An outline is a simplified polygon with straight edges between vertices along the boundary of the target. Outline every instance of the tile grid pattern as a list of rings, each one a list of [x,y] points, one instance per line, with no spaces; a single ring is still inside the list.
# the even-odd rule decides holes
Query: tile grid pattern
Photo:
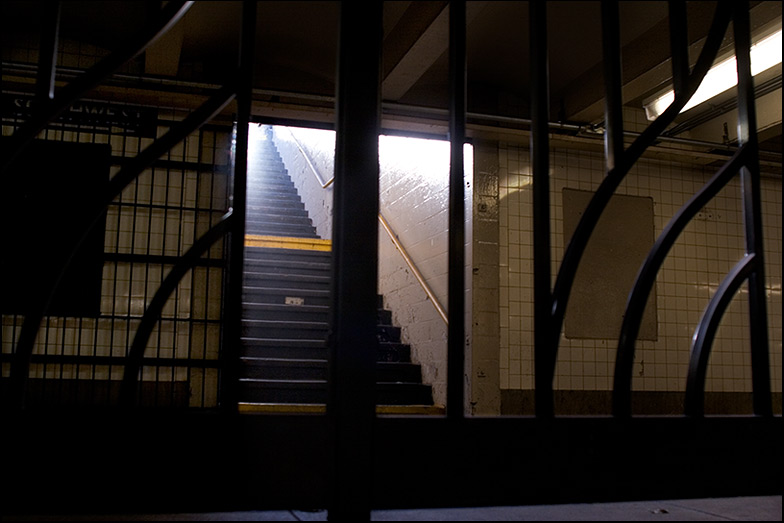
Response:
[[[734,181],[709,203],[678,239],[657,278],[659,335],[657,341],[638,341],[632,386],[636,390],[661,391],[684,391],[691,336],[704,308],[727,272],[743,255],[743,230],[739,183]],[[500,377],[502,389],[533,389],[533,297],[531,176],[527,149],[511,144],[502,144],[499,149],[500,239],[500,274],[499,305],[501,330]],[[619,194],[649,196],[654,199],[655,233],[657,237],[671,217],[713,174],[713,168],[697,170],[676,163],[646,160],[638,163],[618,190]],[[751,390],[749,349],[747,292],[744,287],[726,312],[713,348],[706,387],[709,392],[747,392]],[[771,354],[772,384],[774,391],[781,391],[781,180],[765,178],[763,182],[763,206]],[[566,390],[611,390],[617,340],[567,339],[562,335],[554,388]],[[561,193],[564,187],[594,191],[604,175],[602,154],[573,150],[554,150],[551,162],[551,213],[553,280],[559,266],[564,248]]]
[[[183,163],[183,168],[155,168],[146,170],[124,190],[107,211],[104,252],[112,254],[179,256],[223,214],[227,206],[227,181],[225,173],[216,172],[228,163],[230,136],[224,131],[203,130],[192,135],[172,149],[163,159]],[[141,316],[171,266],[133,261],[108,261],[104,263],[100,318],[69,318],[49,317],[45,319],[35,345],[34,354],[109,356],[124,356],[130,346]],[[222,296],[222,271],[216,268],[198,267],[182,280],[175,293],[169,300],[150,340],[146,355],[165,358],[216,359],[219,345]],[[85,126],[74,130],[49,128],[41,133],[40,138],[64,142],[109,143],[114,157],[133,157],[150,144],[154,139],[101,132]],[[192,386],[191,402],[195,406],[208,406],[216,402],[217,371],[213,369],[145,367],[142,374],[145,381],[190,381]],[[30,377],[53,380],[72,379],[113,380],[122,379],[123,366],[95,365],[48,364],[31,366]],[[11,353],[21,330],[22,318],[17,316],[2,316],[2,352]],[[169,109],[159,109],[158,137],[166,131],[169,123],[184,118],[184,113]],[[213,258],[222,258],[223,247],[220,241],[208,255]],[[3,136],[12,135],[14,126],[4,121]],[[212,172],[188,167],[197,164],[213,165]],[[10,363],[2,363],[2,376],[9,376]],[[121,166],[111,166],[110,176],[116,175]]]

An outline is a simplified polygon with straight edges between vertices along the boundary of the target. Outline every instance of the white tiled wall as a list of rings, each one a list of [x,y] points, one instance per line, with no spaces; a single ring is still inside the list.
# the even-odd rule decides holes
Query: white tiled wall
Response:
[[[111,205],[107,212],[104,251],[108,253],[180,256],[225,213],[227,190],[226,174],[182,169],[146,169],[114,202],[129,205]],[[142,315],[172,265],[123,262],[104,263],[100,318],[45,318],[36,341],[34,354],[109,356],[124,356],[130,346]],[[151,334],[146,357],[216,359],[220,338],[220,325],[212,321],[220,319],[222,299],[221,269],[200,267],[187,274],[163,309],[162,317]],[[192,135],[174,148],[162,159],[224,166],[228,161],[230,138],[227,132],[208,131]],[[184,381],[190,377],[193,405],[204,406],[216,403],[217,377],[212,370],[177,368],[144,368],[142,379],[156,381]],[[153,139],[94,133],[88,128],[78,130],[47,130],[40,137],[54,141],[111,143],[113,156],[133,157],[150,144]],[[123,366],[57,365],[31,365],[30,376],[34,378],[67,379],[121,379]],[[2,352],[11,353],[19,335],[23,318],[18,316],[2,316]],[[179,121],[185,113],[160,108],[159,119]],[[220,240],[210,252],[210,257],[221,258],[223,246]],[[3,376],[9,376],[10,364],[2,364]],[[3,125],[3,135],[10,135],[14,129]],[[120,165],[111,167],[111,177],[119,173]],[[159,126],[158,136],[167,131],[168,126]]]
[[[658,341],[638,341],[633,376],[633,389],[652,391],[684,391],[692,333],[708,301],[727,272],[745,254],[739,182],[729,184],[689,225],[677,241],[658,276]],[[500,234],[499,301],[501,330],[500,377],[502,389],[533,389],[533,327],[532,204],[529,156],[526,148],[502,143],[499,148]],[[671,162],[641,160],[632,170],[617,193],[651,197],[654,201],[655,235],[659,235],[671,217],[716,171],[712,168],[695,168]],[[712,350],[706,390],[721,392],[746,392],[751,391],[747,292],[744,286],[726,312]],[[763,214],[773,391],[781,391],[782,318],[781,313],[781,179],[765,177],[762,184]],[[562,334],[554,383],[556,390],[611,390],[617,340],[567,339]],[[603,157],[598,153],[563,149],[553,151],[551,158],[551,195],[552,269],[554,281],[565,246],[562,230],[562,188],[595,190],[604,176]]]

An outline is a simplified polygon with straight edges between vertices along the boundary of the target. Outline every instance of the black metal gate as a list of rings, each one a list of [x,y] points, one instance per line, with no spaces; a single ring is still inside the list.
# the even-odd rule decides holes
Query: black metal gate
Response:
[[[422,419],[377,418],[374,411],[372,374],[375,319],[378,198],[378,162],[381,2],[346,3],[341,14],[336,119],[335,214],[330,398],[326,416],[240,416],[236,414],[237,351],[240,329],[248,124],[250,118],[256,2],[245,1],[236,73],[189,114],[149,110],[124,103],[109,107],[79,99],[181,18],[192,2],[169,2],[139,36],[54,93],[55,56],[41,52],[35,97],[14,97],[15,112],[4,112],[3,177],[21,167],[38,136],[50,141],[109,144],[111,176],[86,226],[68,239],[75,254],[95,227],[106,229],[102,266],[103,293],[97,315],[56,319],[47,313],[72,256],[65,256],[24,312],[3,316],[2,399],[10,422],[2,430],[23,455],[42,442],[40,434],[63,420],[62,414],[35,414],[36,403],[104,406],[100,413],[69,413],[79,435],[110,428],[118,444],[92,448],[75,436],[67,440],[93,465],[120,449],[123,467],[132,467],[131,458],[171,459],[166,471],[180,487],[139,498],[140,505],[155,509],[274,508],[301,504],[329,507],[331,518],[350,516],[368,518],[373,507],[548,502],[779,492],[781,418],[772,416],[759,194],[759,169],[753,92],[749,61],[750,38],[747,2],[719,2],[708,38],[694,69],[688,70],[683,2],[669,2],[675,102],[626,149],[622,140],[618,2],[602,2],[606,104],[606,176],[581,219],[551,289],[546,2],[530,2],[532,103],[531,152],[534,184],[536,417],[519,419],[469,419],[464,414],[464,364],[464,287],[463,145],[466,131],[465,2],[450,2],[450,138],[452,145],[450,186],[448,402],[446,418]],[[685,105],[712,64],[729,23],[733,26],[739,69],[740,149],[673,218],[648,257],[630,294],[616,360],[612,418],[559,419],[554,416],[553,379],[562,324],[576,269],[597,221],[624,176]],[[747,253],[724,280],[696,330],[683,418],[639,419],[631,417],[631,364],[643,309],[663,258],[689,220],[736,174],[742,178]],[[747,281],[749,292],[755,417],[703,419],[703,397],[709,348],[722,314],[736,290]],[[102,486],[88,471],[78,475],[106,497],[92,509],[116,509],[124,490],[137,484],[123,468],[117,492]],[[33,494],[19,483],[29,475],[23,459],[13,458],[10,491],[28,501]],[[652,472],[630,468],[628,455],[640,443],[649,446]],[[57,48],[57,3],[51,3],[51,30],[43,33],[41,49]],[[81,506],[72,486],[46,492],[69,508]],[[510,462],[532,473],[522,481],[507,481],[503,471]],[[146,433],[175,442],[166,448],[140,445]],[[192,407],[164,419],[153,407]],[[236,97],[236,111],[230,118],[221,115]],[[421,440],[435,442],[424,451]]]

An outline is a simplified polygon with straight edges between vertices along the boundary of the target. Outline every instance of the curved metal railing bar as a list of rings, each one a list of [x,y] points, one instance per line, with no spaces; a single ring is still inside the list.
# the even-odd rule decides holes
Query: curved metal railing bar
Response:
[[[123,378],[120,390],[119,401],[120,405],[126,407],[134,406],[139,375],[143,362],[144,353],[151,334],[169,298],[187,272],[193,268],[201,257],[205,253],[220,239],[229,232],[234,220],[234,213],[230,210],[210,229],[194,243],[172,268],[161,284],[143,315],[129,351],[126,357]]]
[[[683,205],[663,230],[640,268],[628,297],[618,345],[615,367],[613,394],[613,414],[617,416],[629,416],[631,409],[631,385],[635,346],[647,300],[663,262],[679,236],[693,218],[734,177],[747,159],[749,147],[743,146],[733,156],[711,179],[702,189]]]
[[[449,323],[448,316],[443,306],[419,270],[404,246],[400,242],[397,235],[381,212],[378,214],[378,219],[383,228],[401,255],[406,264],[423,290],[430,300],[439,316],[447,326]],[[325,189],[332,185],[334,181],[334,176],[327,181],[323,183],[322,178],[309,158],[309,156],[295,135],[289,131],[290,135],[307,164],[309,168],[323,189]]]
[[[700,417],[704,415],[704,391],[709,357],[713,342],[724,312],[741,286],[758,267],[758,257],[750,253],[737,263],[724,279],[706,308],[695,332],[693,338],[686,388],[685,403],[685,412],[686,416]]]
[[[106,77],[122,65],[142,52],[179,21],[195,2],[189,1],[171,1],[163,7],[156,22],[146,27],[119,49],[110,54],[59,91],[53,98],[46,100],[44,105],[13,134],[7,155],[3,158],[0,173],[4,172],[14,160],[45,126],[89,90],[95,87]]]
[[[746,253],[755,255],[755,267],[748,279],[748,311],[750,330],[753,411],[755,415],[770,417],[773,413],[772,408],[768,331],[764,252],[762,238],[762,229],[760,171],[754,84],[751,72],[751,44],[749,2],[736,2],[733,28],[737,61],[738,138],[739,144],[748,144],[750,148],[749,159],[741,169],[740,178]]]
[[[222,111],[235,96],[234,86],[230,85],[223,88],[192,113],[149,146],[118,172],[110,182],[107,192],[92,221],[74,243],[73,249],[62,265],[55,270],[56,277],[48,287],[44,287],[41,296],[33,302],[39,305],[26,315],[21,328],[11,369],[11,387],[13,400],[19,408],[23,408],[25,389],[33,347],[42,320],[51,303],[60,281],[84,242],[105,212],[109,204],[121,193],[123,189],[135,179],[150,165],[163,154]]]
[[[617,160],[615,168],[610,170],[591,200],[578,224],[565,252],[554,286],[551,310],[552,315],[550,345],[554,349],[548,354],[550,358],[549,375],[554,376],[556,358],[566,307],[579,263],[592,233],[602,213],[613,194],[633,165],[656,139],[674,120],[696,90],[715,59],[732,16],[732,2],[723,1],[718,4],[706,41],[691,74],[685,83],[686,87],[665,111],[642,132]]]
[[[442,305],[425,280],[408,253],[405,248],[400,242],[390,225],[382,213],[379,212],[378,219],[381,224],[395,246],[398,250],[417,281],[423,289],[435,308],[438,314],[447,326],[449,322],[448,316]]]

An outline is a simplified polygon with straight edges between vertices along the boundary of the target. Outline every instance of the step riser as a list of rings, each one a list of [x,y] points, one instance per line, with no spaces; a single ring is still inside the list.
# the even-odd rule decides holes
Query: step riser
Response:
[[[312,221],[304,209],[289,208],[285,209],[281,209],[277,207],[266,207],[257,206],[257,207],[248,207],[248,216],[252,216],[252,220],[260,220],[286,218],[300,218],[308,220],[312,225]]]
[[[315,228],[310,224],[308,220],[301,218],[296,219],[289,219],[269,220],[262,222],[255,221],[246,223],[246,230],[257,229],[270,229],[274,228],[283,230],[290,229],[293,231],[306,230],[311,231],[315,235]],[[247,232],[248,235],[253,233]]]
[[[245,285],[251,287],[278,288],[304,290],[314,290],[329,291],[330,287],[330,280],[313,276],[304,276],[298,277],[290,275],[245,273]],[[304,278],[313,278],[315,281],[309,281]]]
[[[268,236],[283,236],[306,239],[315,238],[315,230],[311,228],[311,230],[305,230],[305,229],[298,231],[287,228],[277,228],[273,227],[265,228],[249,228],[245,231],[249,234]]]
[[[315,237],[315,229],[310,223],[294,223],[290,220],[283,220],[278,222],[274,221],[260,222],[246,222],[246,228],[247,234],[253,234],[252,229],[262,230],[273,229],[282,231],[284,234],[289,231],[292,232],[302,232],[307,231]]]
[[[290,179],[289,175],[282,172],[264,171],[266,172],[248,172],[248,188],[250,191],[259,190],[270,187],[282,187],[292,189],[296,188],[295,184]]]
[[[304,205],[301,201],[292,203],[286,202],[284,205],[279,202],[256,201],[252,198],[248,198],[247,203],[249,209],[248,213],[249,217],[254,210],[266,211],[270,211],[281,214],[295,211],[300,212],[304,212]]]
[[[329,321],[329,312],[298,311],[294,310],[259,310],[255,309],[251,306],[243,307],[243,317],[269,321],[273,320],[282,321],[294,321],[321,322],[325,323]]]
[[[303,321],[293,321],[289,324],[284,324],[279,321],[249,320],[243,320],[242,331],[242,336],[263,339],[298,339],[325,340],[329,330],[328,324],[311,325]],[[381,342],[400,343],[400,327],[386,325],[378,325],[377,330],[377,339]]]
[[[257,198],[250,196],[247,201],[248,205],[252,207],[261,208],[275,212],[285,211],[289,210],[292,211],[300,211],[304,210],[304,206],[298,198],[288,200],[261,198]],[[252,214],[247,216],[252,220]]]
[[[240,387],[243,401],[263,403],[286,403],[325,404],[327,397],[327,385],[313,386],[293,388],[288,388],[271,384],[242,383]],[[383,405],[425,405],[432,404],[432,392],[430,387],[425,385],[413,385],[403,384],[387,385],[377,385],[376,396],[376,404]]]
[[[256,193],[249,193],[246,201],[253,205],[258,204],[273,206],[282,205],[291,207],[296,204],[301,204],[301,200],[299,196],[294,194],[267,192],[260,192]]]
[[[249,186],[248,197],[260,197],[280,195],[299,198],[299,195],[295,187],[279,187],[277,186],[273,187],[265,185],[264,187],[255,187]]]
[[[323,291],[317,294],[312,293],[308,293],[300,289],[263,289],[257,288],[253,289],[245,288],[243,292],[243,301],[247,303],[257,303],[286,305],[286,298],[294,298],[301,299],[303,305],[330,306],[332,301],[328,291]]]
[[[303,227],[315,230],[311,220],[305,216],[293,213],[291,214],[267,214],[260,216],[255,216],[246,220],[246,228],[253,226],[256,227],[268,227],[272,226],[279,227]],[[292,211],[297,211],[296,209],[292,208]]]
[[[246,260],[245,267],[245,271],[250,272],[276,274],[293,274],[309,276],[314,276],[329,277],[331,270],[330,266],[326,264],[310,264],[306,262],[295,262],[275,261],[271,262],[256,260]]]
[[[244,325],[242,326],[242,336],[264,339],[276,339],[299,340],[303,339],[312,340],[326,340],[328,331],[328,328],[318,329],[305,328],[293,326],[289,328],[259,327]]]
[[[321,322],[327,323],[330,319],[330,314],[329,309],[322,309],[312,310],[303,305],[285,305],[281,307],[263,303],[244,302],[243,307],[243,317],[247,319],[262,320]],[[378,324],[384,326],[392,326],[391,319],[391,311],[385,310],[378,310]]]
[[[274,157],[270,158],[256,158],[249,160],[248,173],[263,173],[278,174],[276,175],[284,174],[288,175],[288,173],[284,163],[279,157]]]
[[[244,357],[254,358],[309,359],[327,359],[328,355],[326,340],[244,340],[240,353]],[[391,363],[410,363],[410,346],[403,344],[380,344],[377,353],[377,361]]]
[[[291,263],[303,262],[308,263],[317,263],[331,265],[332,256],[330,251],[319,251],[292,249],[281,249],[257,247],[245,247],[245,260],[260,260],[272,262]]]
[[[326,359],[328,355],[328,351],[324,342],[324,347],[320,348],[296,347],[260,347],[244,346],[241,351],[241,355],[245,357],[255,358],[306,359]]]
[[[251,379],[278,380],[319,380],[326,381],[328,377],[328,365],[326,361],[318,364],[309,363],[301,365],[294,361],[288,365],[257,363],[244,363],[242,369],[243,377]],[[417,384],[421,383],[421,371],[418,365],[410,364],[391,369],[382,364],[375,369],[376,382],[391,383],[406,383]]]

